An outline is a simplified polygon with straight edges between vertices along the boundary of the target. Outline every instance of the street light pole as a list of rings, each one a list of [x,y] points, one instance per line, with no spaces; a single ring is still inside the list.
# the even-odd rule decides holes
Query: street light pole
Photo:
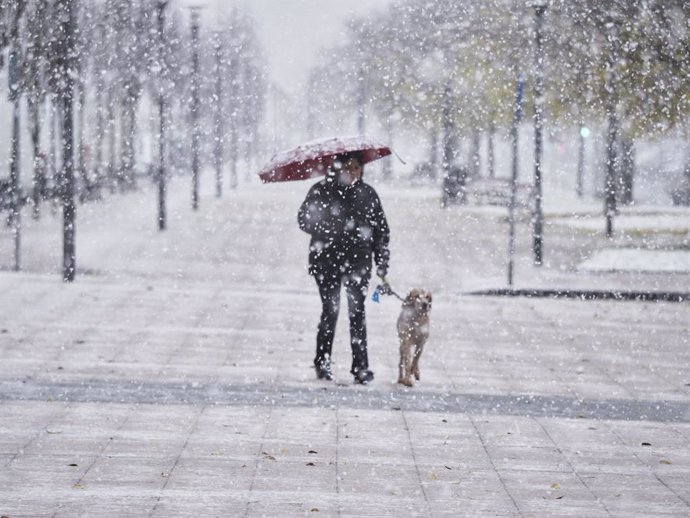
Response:
[[[197,211],[199,203],[199,145],[200,141],[199,128],[199,108],[200,104],[199,95],[199,57],[198,53],[199,49],[199,7],[191,7],[191,34],[192,56],[191,87],[191,105],[190,109],[191,113],[192,129],[191,151],[192,157],[192,208]]]
[[[509,251],[508,274],[508,285],[512,287],[513,281],[515,246],[515,215],[516,195],[518,172],[518,134],[519,126],[522,116],[522,109],[524,89],[524,79],[520,73],[517,80],[514,114],[511,130],[512,158],[511,191],[509,207]]]
[[[582,198],[583,194],[583,180],[584,158],[584,138],[583,134],[584,129],[584,125],[581,124],[578,137],[579,139],[577,161],[576,184],[576,194],[578,198]]]
[[[542,3],[534,4],[536,19],[536,27],[535,36],[536,40],[535,61],[535,112],[534,119],[535,141],[535,165],[534,174],[535,204],[533,216],[533,240],[534,266],[541,266],[543,261],[543,226],[544,220],[542,206],[542,139],[543,117],[543,38],[542,30],[544,14],[546,10],[546,5]]]

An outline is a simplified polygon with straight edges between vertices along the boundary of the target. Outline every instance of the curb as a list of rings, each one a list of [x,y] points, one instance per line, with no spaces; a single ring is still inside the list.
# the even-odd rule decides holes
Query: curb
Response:
[[[690,292],[659,292],[637,291],[597,290],[562,289],[522,289],[500,288],[463,293],[464,295],[477,296],[494,296],[540,298],[561,298],[587,300],[615,300],[619,301],[684,302],[690,301]]]

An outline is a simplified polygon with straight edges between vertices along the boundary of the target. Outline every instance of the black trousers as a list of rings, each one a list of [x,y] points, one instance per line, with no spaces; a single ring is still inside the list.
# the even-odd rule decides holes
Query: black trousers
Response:
[[[365,301],[369,278],[369,275],[360,275],[345,273],[338,271],[318,272],[315,277],[322,303],[322,311],[317,333],[316,354],[314,361],[315,365],[331,360],[332,347],[339,311],[341,286],[345,287],[348,305],[348,312],[350,327],[350,339],[352,354],[352,363],[350,372],[354,374],[362,370],[368,369],[367,338],[365,311]]]

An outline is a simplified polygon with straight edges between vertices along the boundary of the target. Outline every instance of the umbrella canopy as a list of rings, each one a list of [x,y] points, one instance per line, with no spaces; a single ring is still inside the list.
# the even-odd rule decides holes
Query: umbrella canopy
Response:
[[[337,155],[349,152],[360,152],[364,164],[392,154],[391,149],[380,142],[367,137],[334,137],[315,140],[276,154],[259,173],[261,180],[265,183],[308,179],[325,175]]]

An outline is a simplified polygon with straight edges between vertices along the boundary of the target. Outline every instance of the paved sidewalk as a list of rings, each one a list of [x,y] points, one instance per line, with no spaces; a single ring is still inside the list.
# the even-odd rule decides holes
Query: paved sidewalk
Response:
[[[150,190],[78,208],[78,281],[66,286],[59,278],[59,219],[48,216],[36,223],[25,217],[24,273],[0,273],[0,516],[34,516],[689,516],[690,507],[690,303],[594,301],[476,297],[461,295],[468,290],[503,286],[502,244],[505,221],[492,213],[456,208],[442,212],[429,192],[379,188],[393,231],[391,278],[399,291],[418,284],[434,291],[431,337],[422,360],[422,379],[412,390],[397,386],[395,324],[400,304],[389,298],[368,305],[371,363],[377,379],[366,387],[351,384],[345,318],[342,314],[334,348],[336,382],[317,382],[310,367],[319,302],[315,287],[305,272],[307,238],[296,229],[295,212],[308,185],[251,186],[218,200],[206,195],[198,213],[191,213],[184,184],[178,180],[170,197],[170,229],[162,235],[155,230],[155,200]],[[570,269],[576,257],[599,244],[585,235],[573,240],[553,227],[544,270],[536,271],[529,265],[528,232],[521,224],[517,278],[523,286],[547,285],[617,287],[687,289],[688,275],[580,274]],[[9,263],[11,245],[7,230],[0,232],[0,258]]]

